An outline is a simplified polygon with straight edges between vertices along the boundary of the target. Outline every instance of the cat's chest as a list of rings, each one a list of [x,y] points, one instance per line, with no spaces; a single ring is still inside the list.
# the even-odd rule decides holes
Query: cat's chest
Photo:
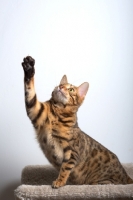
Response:
[[[63,150],[61,146],[57,140],[52,136],[52,132],[50,131],[48,131],[48,132],[44,134],[44,135],[39,142],[42,150],[43,150],[44,153],[47,158],[50,162],[51,163],[57,165],[61,165],[63,158]]]

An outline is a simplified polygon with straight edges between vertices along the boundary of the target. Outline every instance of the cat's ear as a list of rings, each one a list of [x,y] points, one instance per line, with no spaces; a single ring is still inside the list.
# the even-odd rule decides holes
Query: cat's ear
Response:
[[[60,83],[60,85],[67,84],[68,83],[67,78],[67,77],[68,76],[64,75],[61,80]]]
[[[85,82],[79,86],[78,89],[78,93],[81,98],[84,98],[87,92],[89,87],[89,83],[87,82]]]

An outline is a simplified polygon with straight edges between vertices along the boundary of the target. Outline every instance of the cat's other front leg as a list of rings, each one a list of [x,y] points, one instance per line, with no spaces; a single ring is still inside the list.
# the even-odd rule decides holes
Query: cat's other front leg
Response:
[[[71,149],[68,145],[64,150],[64,157],[60,170],[58,177],[54,182],[53,180],[52,187],[57,189],[58,188],[65,185],[73,168],[74,168],[77,162],[76,158]]]

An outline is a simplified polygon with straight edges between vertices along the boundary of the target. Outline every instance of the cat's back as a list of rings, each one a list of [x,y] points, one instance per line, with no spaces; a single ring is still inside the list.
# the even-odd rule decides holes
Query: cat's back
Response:
[[[130,180],[130,179],[124,169],[116,155],[102,145],[79,129],[76,132],[77,136],[75,138],[75,145],[77,145],[74,150],[77,148],[77,151],[80,158],[79,162],[75,168],[73,170],[71,174],[70,179],[74,184],[112,184],[110,183],[117,184],[127,184]]]

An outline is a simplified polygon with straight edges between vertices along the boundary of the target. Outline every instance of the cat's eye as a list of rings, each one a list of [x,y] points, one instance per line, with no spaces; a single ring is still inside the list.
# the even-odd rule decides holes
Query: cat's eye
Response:
[[[67,89],[71,92],[74,92],[74,89],[72,88]]]

